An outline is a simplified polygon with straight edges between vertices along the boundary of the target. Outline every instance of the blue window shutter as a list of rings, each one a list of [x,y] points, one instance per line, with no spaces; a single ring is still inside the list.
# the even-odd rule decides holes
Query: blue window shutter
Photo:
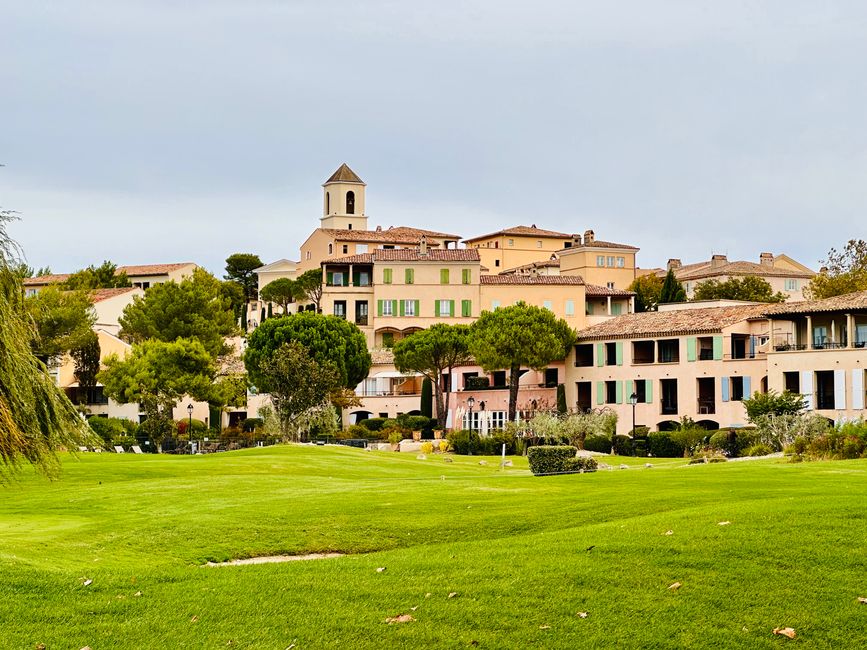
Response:
[[[743,399],[748,399],[752,397],[751,386],[751,377],[746,375],[743,379]]]
[[[722,402],[728,402],[730,393],[729,388],[730,388],[729,383],[729,377],[721,377]]]
[[[597,343],[596,346],[597,362],[597,366],[600,367],[604,366],[605,362],[605,348],[603,343]]]
[[[645,403],[653,403],[653,381],[648,379],[649,380],[645,380],[645,388],[646,398]]]

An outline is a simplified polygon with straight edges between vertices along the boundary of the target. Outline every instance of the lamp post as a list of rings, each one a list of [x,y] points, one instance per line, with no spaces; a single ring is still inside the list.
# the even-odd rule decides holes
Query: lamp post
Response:
[[[468,414],[469,415],[468,422],[470,434],[468,438],[468,455],[472,455],[472,440],[473,420],[472,416],[473,414],[473,409],[475,405],[475,401],[474,397],[470,396],[467,400]]]
[[[190,403],[187,408],[189,417],[188,428],[188,435],[191,441],[192,439],[192,415],[194,408],[192,403]]]
[[[633,454],[635,454],[635,441],[636,427],[635,408],[638,400],[637,395],[634,391],[629,397],[629,401],[632,407],[632,428],[633,450]]]

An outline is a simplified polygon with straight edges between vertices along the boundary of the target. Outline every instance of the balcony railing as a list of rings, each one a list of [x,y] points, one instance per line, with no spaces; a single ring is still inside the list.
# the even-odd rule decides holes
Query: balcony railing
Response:
[[[409,390],[405,391],[395,390],[385,390],[381,391],[375,390],[366,390],[363,389],[354,391],[357,397],[398,397],[417,396],[421,394],[420,390]]]
[[[367,326],[368,324],[368,316],[356,316],[355,320],[355,324],[359,326]]]

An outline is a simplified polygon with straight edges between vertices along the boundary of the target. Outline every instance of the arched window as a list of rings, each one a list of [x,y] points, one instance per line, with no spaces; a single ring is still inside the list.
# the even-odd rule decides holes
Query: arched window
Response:
[[[326,215],[331,213],[330,212],[330,193],[326,191]]]
[[[346,214],[355,214],[355,196],[353,191],[348,191],[346,195]]]
[[[328,254],[331,255],[333,254],[333,244],[329,243],[328,246]]]

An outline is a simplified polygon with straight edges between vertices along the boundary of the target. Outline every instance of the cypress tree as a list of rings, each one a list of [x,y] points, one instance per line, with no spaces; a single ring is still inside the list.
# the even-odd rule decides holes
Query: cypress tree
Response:
[[[564,415],[568,412],[565,389],[565,384],[560,383],[557,387],[557,410],[559,414]]]
[[[420,406],[421,415],[428,418],[432,418],[433,416],[432,384],[430,378],[425,378],[422,384]]]
[[[659,304],[670,303],[685,302],[687,298],[685,290],[683,286],[676,278],[672,269],[669,269],[663,284],[659,299]]]

